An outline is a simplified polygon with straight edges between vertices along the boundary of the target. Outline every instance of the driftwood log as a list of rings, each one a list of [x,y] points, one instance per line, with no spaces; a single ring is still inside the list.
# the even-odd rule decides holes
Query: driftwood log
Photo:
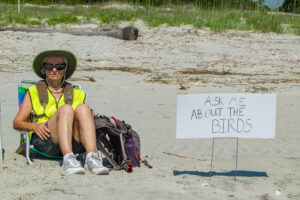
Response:
[[[95,36],[99,35],[103,36],[107,36],[119,39],[128,40],[136,40],[138,36],[138,29],[134,27],[129,26],[119,30],[105,31],[94,32],[80,31],[64,30],[50,29],[36,28],[18,27],[14,27],[0,28],[0,31],[12,31],[31,32],[50,33],[65,33],[75,35]]]

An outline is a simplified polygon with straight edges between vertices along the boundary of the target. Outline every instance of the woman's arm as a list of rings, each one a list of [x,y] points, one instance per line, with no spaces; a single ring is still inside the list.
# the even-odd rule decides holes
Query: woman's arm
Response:
[[[29,94],[28,91],[25,96],[22,104],[13,122],[13,126],[15,129],[27,131],[33,131],[33,129],[34,123],[30,123],[25,121],[29,118],[29,117],[32,110],[32,107]]]
[[[49,133],[50,131],[45,125],[45,123],[39,123],[39,124],[27,122],[27,120],[29,117],[32,110],[32,107],[29,94],[28,91],[25,96],[22,104],[13,122],[13,127],[18,130],[30,131],[34,131],[43,141],[43,139],[47,140],[49,136],[50,137]]]

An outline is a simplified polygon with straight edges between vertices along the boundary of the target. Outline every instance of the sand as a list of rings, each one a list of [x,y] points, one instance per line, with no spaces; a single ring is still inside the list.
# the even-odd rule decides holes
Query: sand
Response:
[[[206,29],[195,30],[192,26],[148,28],[142,22],[136,21],[135,26],[140,29],[141,36],[135,41],[125,41],[99,36],[94,37],[78,36],[56,33],[52,34],[13,32],[0,32],[0,101],[2,108],[2,125],[5,154],[4,162],[0,164],[0,199],[142,199],[259,199],[263,200],[278,199],[300,199],[300,146],[299,100],[300,92],[300,37],[292,35],[278,35],[274,33],[263,34],[252,32],[229,31],[225,33],[215,34]],[[55,45],[60,45],[74,52],[78,58],[79,66],[71,80],[78,82],[87,93],[87,103],[98,113],[115,116],[128,122],[141,135],[143,156],[153,165],[153,169],[149,169],[144,166],[137,168],[130,174],[123,171],[112,171],[109,176],[95,176],[91,174],[66,176],[60,176],[60,162],[35,158],[33,166],[28,166],[24,157],[15,153],[19,143],[19,133],[12,128],[12,122],[18,109],[17,102],[17,83],[24,79],[39,80],[30,67],[34,56],[42,50]],[[179,140],[175,138],[176,128],[176,96],[180,94],[207,93],[276,93],[277,97],[276,139],[240,139],[239,150],[238,170],[243,171],[238,174],[236,183],[232,172],[235,168],[235,139],[217,139],[215,145],[214,176],[209,180],[211,148],[212,139]],[[95,78],[96,82],[88,81],[86,76]],[[256,176],[264,174],[268,177]]]

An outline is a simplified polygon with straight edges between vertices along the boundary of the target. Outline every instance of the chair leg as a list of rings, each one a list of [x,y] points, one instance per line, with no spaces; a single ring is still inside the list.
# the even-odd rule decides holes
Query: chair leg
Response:
[[[28,164],[32,165],[33,164],[30,158],[30,142],[29,133],[27,132],[25,133],[26,139],[26,154],[27,164]]]

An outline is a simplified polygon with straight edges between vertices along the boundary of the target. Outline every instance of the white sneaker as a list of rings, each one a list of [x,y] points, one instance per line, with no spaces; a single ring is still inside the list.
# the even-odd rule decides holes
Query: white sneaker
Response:
[[[84,174],[85,172],[84,168],[81,166],[80,162],[76,160],[76,157],[79,155],[75,155],[72,153],[68,153],[70,154],[65,155],[63,159],[62,170],[61,174],[63,175],[76,174]]]
[[[89,153],[86,157],[85,164],[85,168],[90,170],[93,174],[100,175],[108,175],[109,173],[108,169],[102,165],[102,160],[97,153]]]

